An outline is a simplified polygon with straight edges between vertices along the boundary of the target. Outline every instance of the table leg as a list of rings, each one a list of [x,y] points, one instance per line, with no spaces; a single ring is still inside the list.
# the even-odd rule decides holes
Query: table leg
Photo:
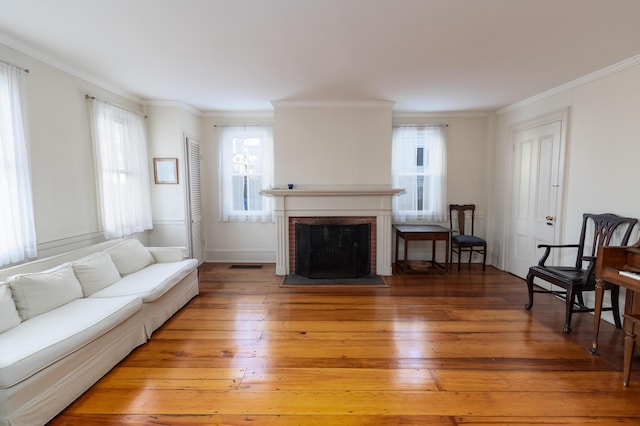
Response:
[[[598,338],[599,332],[600,320],[602,309],[604,293],[605,282],[600,279],[596,279],[595,292],[594,324],[594,331],[592,343],[592,347],[590,350],[590,354],[596,354],[598,346]]]
[[[404,259],[403,263],[405,272],[408,272],[408,239],[406,235],[404,237]]]
[[[395,250],[395,262],[396,266],[400,266],[398,264],[398,256],[399,238],[399,234],[400,233],[396,232]]]
[[[449,269],[449,254],[450,246],[449,237],[448,235],[445,241],[446,242],[445,259],[445,269],[448,273]]]
[[[625,334],[624,353],[623,378],[623,384],[625,387],[628,386],[630,377],[632,360],[636,342],[635,325],[635,321],[625,318],[624,325]]]
[[[432,240],[432,257],[431,264],[432,268],[435,268],[437,266],[436,255],[436,239]]]

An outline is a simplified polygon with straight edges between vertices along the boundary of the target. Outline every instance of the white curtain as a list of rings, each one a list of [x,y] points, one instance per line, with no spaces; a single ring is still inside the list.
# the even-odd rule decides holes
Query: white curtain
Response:
[[[91,99],[93,136],[97,168],[102,220],[105,237],[109,239],[121,237],[153,228],[150,197],[150,186],[145,119],[142,115],[96,99]]]
[[[443,222],[447,220],[446,175],[446,144],[442,126],[401,126],[393,128],[392,163],[393,186],[405,189],[405,193],[395,196],[393,202],[393,214],[394,222],[400,223],[409,222]]]
[[[26,103],[26,82],[25,71],[11,65],[0,62],[0,198],[2,205],[0,209],[0,266],[19,262],[37,256],[37,243],[33,210],[30,168],[28,132],[28,119]]]
[[[273,185],[273,139],[271,126],[263,126],[253,125],[249,126],[219,126],[219,170],[220,192],[220,221],[261,222],[270,222],[274,220],[271,198],[262,196],[261,191],[267,189]]]

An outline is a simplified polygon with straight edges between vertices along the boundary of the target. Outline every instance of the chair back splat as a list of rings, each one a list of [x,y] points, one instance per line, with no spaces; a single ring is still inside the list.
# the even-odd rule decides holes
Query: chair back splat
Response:
[[[595,264],[598,248],[613,244],[626,246],[638,219],[618,216],[612,213],[598,214],[584,213],[583,217],[582,226],[579,240],[577,244],[550,245],[542,244],[537,246],[545,250],[537,265],[530,267],[527,277],[527,285],[529,297],[529,301],[524,307],[529,310],[533,305],[533,293],[550,293],[564,298],[566,314],[563,329],[565,333],[571,333],[571,321],[573,313],[594,312],[594,307],[588,307],[584,304],[583,291],[595,291]],[[573,266],[564,266],[546,265],[552,249],[557,250],[568,249],[577,250],[576,260]],[[613,312],[616,327],[621,328],[619,308],[619,287],[606,283],[605,290],[611,290],[611,306],[601,309]],[[533,285],[535,279],[545,281],[553,285],[549,290]],[[559,287],[565,290],[556,290],[553,286]]]
[[[450,260],[455,252],[458,257],[458,270],[460,270],[462,252],[469,252],[468,262],[471,263],[473,252],[482,254],[483,258],[482,269],[485,270],[486,264],[486,240],[475,235],[474,225],[475,221],[475,204],[449,204],[449,219],[452,232],[450,251]],[[469,211],[471,219],[470,223],[471,227],[471,233],[466,235],[465,228],[467,214]]]

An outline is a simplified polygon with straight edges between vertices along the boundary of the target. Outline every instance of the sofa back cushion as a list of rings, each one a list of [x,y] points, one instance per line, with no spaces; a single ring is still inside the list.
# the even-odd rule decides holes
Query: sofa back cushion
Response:
[[[0,333],[10,329],[20,324],[22,321],[16,309],[11,290],[7,283],[0,283]]]
[[[8,279],[16,307],[21,318],[25,321],[40,314],[47,312],[82,296],[82,289],[69,262],[52,268],[41,272],[14,275]]]
[[[150,252],[136,239],[129,239],[119,244],[104,251],[110,255],[112,260],[122,277],[142,269],[150,264],[154,263],[154,259]]]
[[[82,258],[72,263],[74,272],[80,283],[84,296],[87,297],[96,292],[103,289],[121,279],[121,275],[114,264],[111,258],[107,253],[99,252]]]

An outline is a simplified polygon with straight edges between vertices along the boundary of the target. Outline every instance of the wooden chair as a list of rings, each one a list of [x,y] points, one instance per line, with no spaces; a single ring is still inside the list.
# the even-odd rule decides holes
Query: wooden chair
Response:
[[[469,252],[469,265],[471,262],[472,256],[474,252],[484,255],[483,256],[482,270],[485,271],[486,263],[486,248],[487,244],[485,240],[474,235],[475,209],[475,204],[467,204],[463,205],[453,204],[449,204],[449,216],[452,233],[450,249],[450,260],[455,252],[458,257],[458,270],[460,270],[462,252]],[[466,212],[470,212],[471,216],[471,234],[465,234]],[[454,210],[456,220],[454,223]],[[457,235],[452,234],[457,233]]]
[[[524,306],[529,310],[533,305],[533,293],[550,293],[564,297],[566,302],[566,315],[563,330],[566,334],[571,332],[572,313],[593,312],[594,308],[585,307],[583,296],[583,291],[595,291],[595,262],[598,247],[609,246],[613,237],[620,238],[616,245],[627,245],[630,235],[638,219],[621,217],[614,214],[593,214],[585,213],[583,217],[582,228],[578,244],[552,245],[540,244],[537,248],[544,248],[545,252],[536,266],[531,267],[527,276],[527,284],[529,296],[529,303]],[[545,265],[552,249],[578,249],[575,264],[571,266],[549,266]],[[610,290],[612,305],[602,310],[613,311],[614,320],[617,328],[621,328],[619,308],[619,287],[608,283],[604,290]],[[566,290],[548,290],[540,288],[534,290],[534,281],[536,277]]]

